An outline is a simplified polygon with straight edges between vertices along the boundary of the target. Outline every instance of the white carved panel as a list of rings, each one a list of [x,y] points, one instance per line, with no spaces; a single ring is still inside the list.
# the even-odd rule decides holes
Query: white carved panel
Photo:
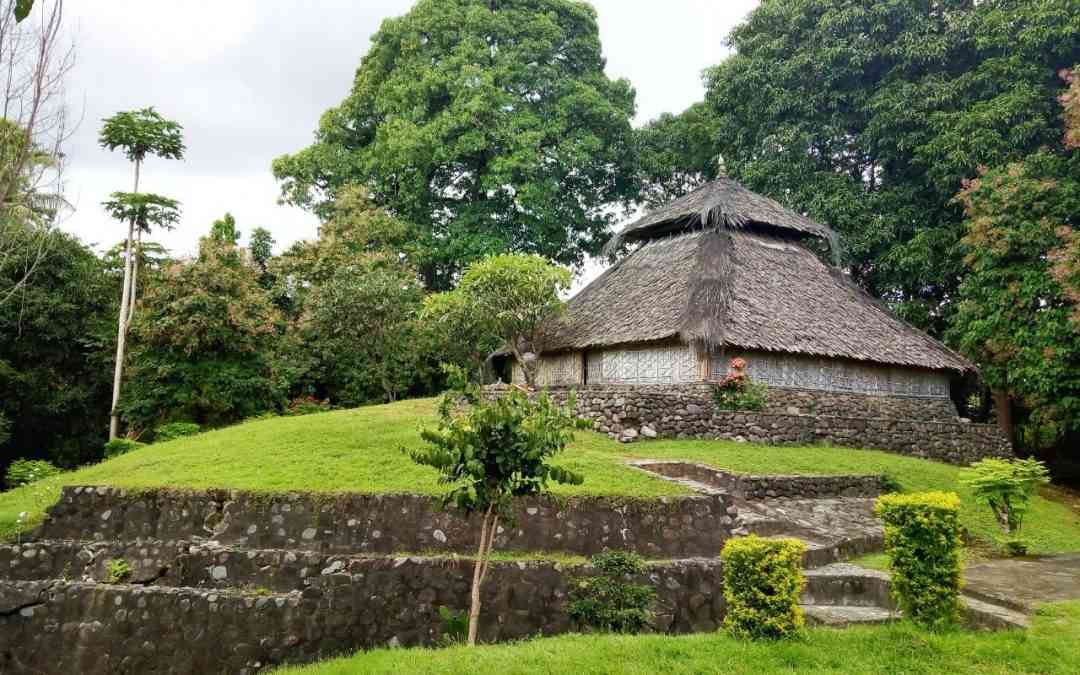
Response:
[[[854,363],[829,359],[780,354],[749,353],[741,354],[713,355],[710,374],[712,379],[721,379],[727,374],[730,360],[734,355],[746,359],[748,373],[752,379],[773,386],[847,393],[877,394],[933,398],[949,398],[949,377],[944,374],[906,368]]]
[[[593,384],[668,384],[693,382],[699,379],[697,369],[697,356],[689,346],[666,346],[662,347],[631,349],[615,349],[589,352],[586,356],[588,373],[588,383]]]

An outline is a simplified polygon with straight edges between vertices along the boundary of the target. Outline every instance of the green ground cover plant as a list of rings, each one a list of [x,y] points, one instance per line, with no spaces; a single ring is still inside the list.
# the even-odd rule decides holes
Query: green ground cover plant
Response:
[[[689,675],[703,673],[766,675],[798,673],[860,675],[900,673],[907,675],[1010,675],[1027,673],[1071,675],[1080,671],[1080,601],[1042,607],[1028,631],[974,632],[957,630],[938,632],[921,629],[909,622],[843,629],[809,628],[803,640],[768,642],[737,640],[722,632],[679,636],[659,635],[572,635],[476,648],[426,649],[380,649],[322,663],[277,671],[277,675],[356,675],[372,673],[439,675],[574,673],[587,675],[630,674]]]
[[[441,494],[437,473],[414,463],[397,449],[417,443],[420,429],[435,422],[435,402],[429,398],[298,417],[284,416],[255,421],[140,448],[111,460],[39,481],[33,485],[0,493],[0,538],[14,539],[20,513],[28,513],[22,532],[42,521],[46,508],[58,499],[64,484],[99,484],[130,488],[174,487],[195,488],[223,487],[268,492],[292,491]],[[830,447],[764,447],[734,442],[694,440],[660,440],[626,445],[593,432],[578,432],[574,442],[554,462],[586,477],[584,485],[553,485],[555,495],[591,494],[645,498],[690,494],[687,488],[624,465],[626,459],[688,460],[739,473],[832,474],[887,473],[907,492],[942,490],[959,492],[961,499],[961,524],[975,540],[992,543],[999,528],[991,511],[976,502],[970,490],[959,483],[960,467],[882,452]],[[1080,552],[1080,515],[1063,503],[1035,495],[1031,502],[1024,531],[1033,553]]]

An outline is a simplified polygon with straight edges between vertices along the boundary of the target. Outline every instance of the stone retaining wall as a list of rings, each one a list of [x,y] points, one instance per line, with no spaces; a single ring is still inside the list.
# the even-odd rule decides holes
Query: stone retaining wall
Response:
[[[885,477],[878,475],[838,475],[834,476],[802,475],[751,475],[731,473],[693,462],[640,460],[631,463],[639,468],[674,479],[687,479],[725,491],[738,498],[755,500],[778,498],[787,498],[876,497],[883,493],[888,487]]]
[[[0,582],[0,672],[99,675],[110,673],[251,673],[275,664],[308,662],[378,646],[431,644],[442,630],[437,607],[467,608],[472,568],[470,561],[431,561],[403,558],[359,560],[349,569],[323,575],[303,592],[261,595],[226,590],[102,585],[71,582]],[[564,607],[568,583],[577,575],[589,574],[589,568],[564,568],[551,563],[494,563],[485,587],[480,635],[483,641],[516,639],[561,633],[571,629]],[[719,626],[723,613],[720,562],[700,560],[653,566],[643,580],[657,587],[655,630],[663,632],[713,631]]]
[[[919,399],[832,394],[833,403],[820,403],[811,415],[808,407],[793,403],[778,414],[776,404],[762,412],[734,412],[717,410],[713,402],[711,384],[688,385],[586,386],[577,389],[577,415],[592,420],[596,429],[620,440],[632,440],[642,436],[743,440],[749,442],[780,445],[809,445],[821,443],[843,446],[878,449],[962,465],[987,457],[1012,457],[1011,445],[997,425],[968,423],[953,416],[952,421],[904,418]],[[861,399],[861,412],[881,411],[883,417],[870,417],[860,414],[825,414],[825,411],[856,410],[852,405],[840,405],[839,401]],[[769,391],[770,398],[779,402],[800,400],[807,392],[774,388]],[[550,390],[557,400],[564,401],[570,390],[563,388]],[[490,387],[488,395],[497,395],[506,388]],[[820,392],[812,392],[813,400],[825,401]]]
[[[475,551],[479,527],[454,510],[438,511],[435,498],[413,495],[333,495],[299,494],[272,496],[238,491],[174,491],[170,490],[126,491],[118,488],[64,487],[64,491],[36,536],[56,540],[134,541],[141,538],[164,541],[205,539],[249,548],[310,550],[347,553],[381,553],[447,551],[467,553]],[[517,502],[515,525],[503,524],[496,539],[497,549],[525,551],[558,551],[589,556],[607,548],[630,550],[652,558],[678,558],[717,555],[729,534],[735,510],[729,495],[704,495],[644,500],[590,497],[525,499]]]

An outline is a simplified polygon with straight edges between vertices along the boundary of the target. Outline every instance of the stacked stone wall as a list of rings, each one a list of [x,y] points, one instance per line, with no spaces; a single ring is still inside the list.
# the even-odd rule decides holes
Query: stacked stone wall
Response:
[[[962,465],[985,458],[1012,456],[1011,445],[997,425],[972,423],[954,416],[943,420],[949,401],[900,397],[835,394],[776,388],[769,389],[769,403],[763,411],[723,411],[714,406],[712,385],[700,383],[683,385],[586,386],[577,388],[577,415],[592,420],[596,429],[620,440],[633,440],[641,436],[652,437],[723,439],[780,445],[806,445],[823,444],[883,450]],[[570,388],[550,389],[556,400],[565,401]],[[506,388],[492,387],[489,394],[498,396]]]
[[[433,552],[475,552],[479,528],[455,510],[439,510],[434,497],[413,495],[297,494],[272,496],[240,491],[124,490],[119,488],[67,486],[37,535],[40,539],[112,541],[205,539],[247,548],[381,554]],[[717,555],[730,532],[735,510],[729,495],[701,495],[647,500],[593,497],[523,499],[516,502],[514,522],[502,525],[494,545],[502,551],[557,551],[588,556],[609,548],[629,550],[651,558],[676,558]]]

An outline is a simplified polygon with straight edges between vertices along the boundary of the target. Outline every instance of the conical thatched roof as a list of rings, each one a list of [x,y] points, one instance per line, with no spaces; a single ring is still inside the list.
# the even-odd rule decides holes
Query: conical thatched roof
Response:
[[[584,349],[678,338],[718,346],[715,335],[722,335],[722,344],[735,348],[814,355],[929,369],[963,371],[974,368],[968,361],[932,338],[895,317],[838,272],[827,267],[812,252],[781,232],[749,228],[735,231],[696,230],[650,241],[613,266],[571,300],[566,313],[548,326],[541,344],[544,352]],[[696,309],[697,297],[703,297],[701,279],[710,276],[712,284],[730,284],[729,306],[720,320]],[[733,268],[729,273],[710,273],[712,238],[728,237],[726,255]],[[722,320],[722,330],[699,333],[701,322]]]
[[[650,212],[615,235],[607,244],[605,252],[612,255],[625,243],[646,240],[692,229],[719,225],[734,228],[756,225],[761,229],[800,237],[813,236],[835,242],[835,234],[831,229],[788,209],[772,199],[750,191],[730,178],[719,178],[700,187],[688,194]]]

